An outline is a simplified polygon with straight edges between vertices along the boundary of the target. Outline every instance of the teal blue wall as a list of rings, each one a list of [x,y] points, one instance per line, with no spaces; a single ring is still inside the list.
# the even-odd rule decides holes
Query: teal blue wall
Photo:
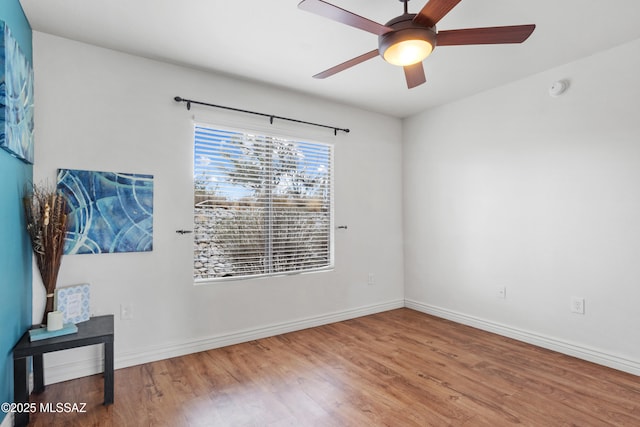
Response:
[[[25,186],[32,181],[32,167],[11,156],[4,150],[0,150],[0,403],[13,401],[13,366],[11,350],[19,338],[31,324],[31,248],[25,229],[21,203],[21,199]],[[23,12],[18,0],[0,0],[0,17],[8,26],[27,57],[32,61],[32,34],[30,26]],[[0,423],[6,415],[0,411]]]

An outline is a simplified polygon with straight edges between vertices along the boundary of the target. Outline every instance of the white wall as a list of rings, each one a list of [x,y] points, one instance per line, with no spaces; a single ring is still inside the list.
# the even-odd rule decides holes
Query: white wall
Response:
[[[92,309],[95,314],[116,313],[116,368],[387,309],[403,306],[401,127],[400,120],[266,86],[136,57],[36,32],[34,36],[34,61],[36,85],[36,158],[34,178],[54,180],[57,168],[64,168],[154,174],[154,250],[149,253],[64,256],[58,286],[89,282],[92,287]],[[267,119],[195,107],[189,112],[172,98],[176,96],[350,128],[348,135],[296,125],[275,122],[274,130],[335,142],[335,225],[347,225],[349,230],[336,230],[336,270],[313,274],[195,286],[192,279],[192,237],[176,235],[176,229],[192,229],[192,148],[193,116],[200,120],[271,128]],[[99,370],[97,349],[57,353],[46,358],[48,383]],[[119,320],[120,303],[133,304],[134,320]],[[375,285],[367,285],[368,272],[375,274]]]
[[[153,253],[65,256],[58,286],[91,282],[93,314],[116,313],[116,368],[401,306],[406,295],[408,306],[640,374],[640,313],[634,304],[640,297],[640,191],[635,187],[640,180],[640,124],[636,100],[640,99],[638,41],[476,96],[419,114],[404,121],[253,83],[149,60],[34,32],[34,64],[36,76],[36,150],[35,179],[54,179],[57,167],[154,174],[155,182]],[[257,118],[195,107],[190,113],[172,100],[175,95],[350,128],[348,136],[278,122],[273,130],[336,143],[336,225],[348,225],[348,230],[336,232],[336,269],[331,272],[194,287],[191,277],[191,238],[177,235],[175,229],[191,228],[191,141],[192,119],[273,129]],[[62,352],[46,357],[48,383],[99,371],[99,352],[97,348]],[[547,94],[548,85],[559,78],[569,78],[572,86],[565,96],[553,100]],[[570,296],[586,297],[586,313],[583,317],[569,312]],[[124,321],[118,317],[121,302],[134,304],[134,320]],[[497,298],[497,288],[507,287],[507,299]],[[375,273],[376,285],[367,285],[367,273]]]
[[[640,119],[638,103],[640,96],[640,40],[636,41],[579,61],[411,117],[404,122],[405,141],[403,156],[404,203],[405,289],[408,306],[495,331],[640,374],[640,311],[637,304],[640,299]],[[563,78],[571,79],[571,88],[560,98],[551,98],[546,91],[553,81]],[[586,298],[586,315],[570,313],[571,296]],[[498,288],[507,287],[506,299],[498,298]]]

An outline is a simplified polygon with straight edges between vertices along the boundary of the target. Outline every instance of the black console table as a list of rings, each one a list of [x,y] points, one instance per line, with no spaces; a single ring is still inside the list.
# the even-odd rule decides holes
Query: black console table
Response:
[[[104,344],[104,405],[111,405],[114,400],[114,315],[91,317],[88,321],[77,324],[78,329],[77,333],[31,342],[27,331],[13,348],[14,368],[14,398],[16,403],[29,403],[28,358],[33,357],[34,387],[34,392],[40,392],[44,390],[44,379],[43,354],[56,351],[91,345]],[[15,426],[26,426],[29,421],[29,412],[15,413]]]

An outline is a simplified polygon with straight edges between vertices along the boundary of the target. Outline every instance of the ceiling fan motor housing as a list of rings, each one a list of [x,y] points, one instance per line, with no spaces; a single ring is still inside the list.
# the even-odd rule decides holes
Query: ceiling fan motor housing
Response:
[[[385,26],[394,30],[383,34],[378,37],[379,51],[380,55],[387,60],[385,53],[390,47],[402,42],[410,40],[424,41],[431,45],[432,49],[436,47],[436,27],[427,27],[415,24],[412,20],[417,14],[404,14],[387,22]]]

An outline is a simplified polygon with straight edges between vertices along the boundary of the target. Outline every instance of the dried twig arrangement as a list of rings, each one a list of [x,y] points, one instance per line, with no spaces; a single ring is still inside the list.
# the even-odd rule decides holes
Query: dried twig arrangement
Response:
[[[56,191],[55,187],[34,184],[31,194],[24,198],[27,231],[30,237],[38,268],[40,272],[47,296],[45,312],[41,323],[46,324],[47,313],[53,310],[53,298],[62,257],[67,226],[67,213],[66,201],[63,196]]]

